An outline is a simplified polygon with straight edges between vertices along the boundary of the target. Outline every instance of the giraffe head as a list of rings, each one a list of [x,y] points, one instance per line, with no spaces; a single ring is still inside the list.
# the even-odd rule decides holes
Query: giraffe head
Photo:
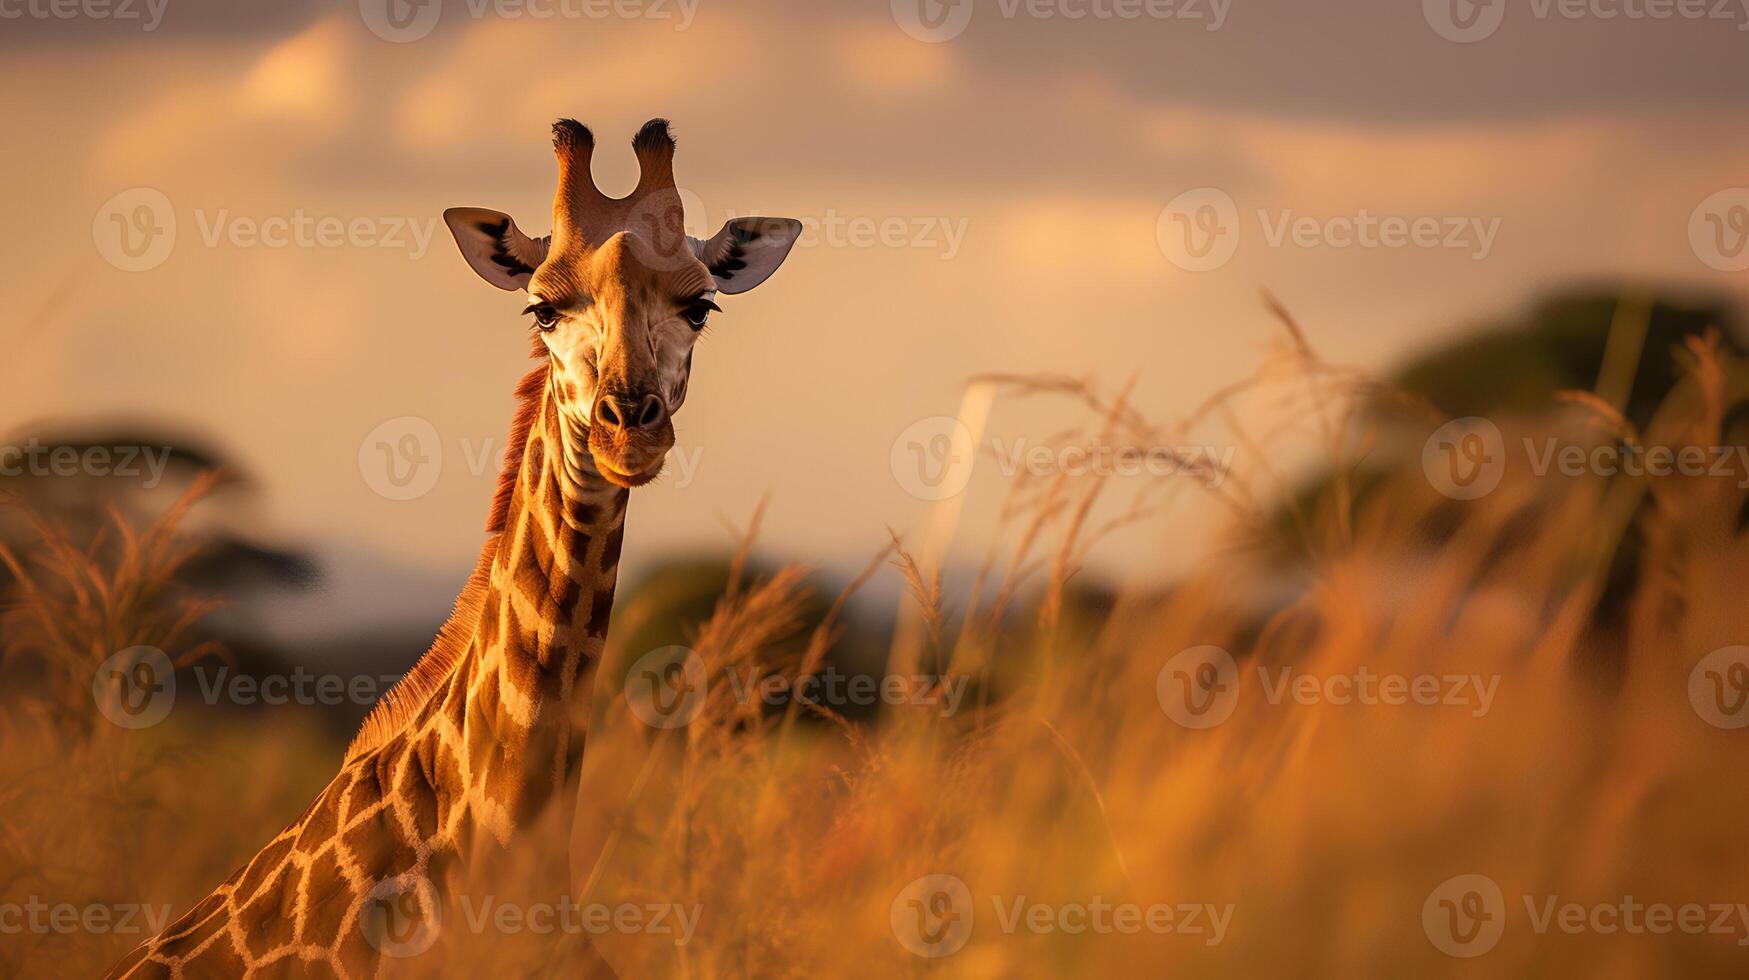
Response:
[[[596,187],[589,167],[595,143],[589,129],[572,120],[561,120],[552,127],[560,172],[550,237],[530,238],[505,213],[481,208],[451,208],[444,217],[471,267],[494,286],[528,292],[527,313],[551,361],[551,386],[570,439],[586,446],[600,474],[615,484],[632,488],[656,477],[674,440],[672,418],[687,394],[694,345],[719,296],[747,291],[767,279],[786,258],[802,227],[793,219],[749,217],[730,220],[707,242],[685,235],[681,198],[673,177],[674,142],[663,119],[648,122],[632,141],[642,171],[636,188],[626,198],[609,198]]]

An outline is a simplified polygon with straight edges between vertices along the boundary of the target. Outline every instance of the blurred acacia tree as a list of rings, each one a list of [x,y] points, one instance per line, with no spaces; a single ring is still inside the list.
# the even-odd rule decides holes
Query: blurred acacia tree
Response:
[[[1362,395],[1353,418],[1355,431],[1365,433],[1369,445],[1340,474],[1328,464],[1313,471],[1267,513],[1253,544],[1291,580],[1304,580],[1330,545],[1328,529],[1342,523],[1328,519],[1339,507],[1358,511],[1407,474],[1419,474],[1428,421],[1477,416],[1495,420],[1552,418],[1563,405],[1562,392],[1586,392],[1592,409],[1619,416],[1617,429],[1635,434],[1654,431],[1660,412],[1672,404],[1685,378],[1683,364],[1691,345],[1716,335],[1720,354],[1740,365],[1748,348],[1738,306],[1725,296],[1626,288],[1570,290],[1552,294],[1516,316],[1478,323],[1408,361]],[[1619,628],[1640,573],[1642,541],[1638,520],[1627,528],[1609,567],[1606,586],[1596,606],[1593,625],[1610,632]],[[1464,521],[1461,501],[1440,501],[1417,527],[1425,547],[1440,547]],[[1739,426],[1727,425],[1723,438],[1733,445],[1742,440]],[[1533,508],[1519,518],[1529,523],[1539,517]]]
[[[181,666],[223,650],[206,618],[252,584],[301,586],[314,580],[313,564],[300,553],[259,543],[251,537],[249,506],[254,487],[239,468],[199,441],[140,429],[70,426],[21,431],[5,441],[0,468],[0,668],[7,671],[6,718],[31,718],[67,735],[84,735],[95,718],[90,697],[92,672],[112,653],[134,646],[159,646]]]

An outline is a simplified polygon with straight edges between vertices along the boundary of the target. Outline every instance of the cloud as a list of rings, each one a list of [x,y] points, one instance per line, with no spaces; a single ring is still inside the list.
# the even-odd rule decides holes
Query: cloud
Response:
[[[322,0],[257,0],[251,3],[234,0],[99,0],[76,4],[9,3],[5,30],[0,30],[0,47],[89,46],[168,44],[180,41],[262,43],[287,36],[304,28],[335,6]]]
[[[1441,84],[1495,99],[1496,81],[1465,90],[1443,53],[1344,37],[1327,48],[1368,64],[1369,92],[1350,92],[1351,66],[1320,64],[1315,12],[1265,24],[1268,8],[1238,7],[1214,39],[1159,25],[1071,29],[979,17],[958,41],[928,46],[903,35],[878,3],[869,9],[704,5],[689,31],[658,21],[572,21],[451,14],[423,41],[394,45],[369,33],[351,4],[262,37],[167,35],[146,46],[77,45],[0,59],[0,85],[43,94],[10,105],[8,119],[29,150],[0,161],[24,235],[0,242],[7,295],[26,310],[72,273],[81,275],[28,378],[0,395],[0,409],[38,413],[145,405],[206,423],[247,452],[293,523],[420,557],[469,556],[489,487],[459,472],[414,507],[384,506],[357,478],[358,441],[384,418],[419,415],[453,439],[500,437],[525,347],[513,298],[476,281],[440,230],[427,255],[380,247],[241,246],[202,234],[216,220],[259,223],[296,216],[431,221],[449,204],[499,206],[537,234],[546,227],[554,169],[546,129],[555,116],[582,117],[600,135],[599,183],[623,192],[636,178],[628,137],[649,116],[671,116],[681,139],[680,179],[716,224],[729,212],[790,214],[844,237],[800,248],[772,285],[734,301],[702,351],[681,440],[706,449],[693,489],[655,489],[638,501],[646,546],[686,545],[714,532],[714,516],[757,501],[786,460],[748,443],[800,397],[823,403],[774,444],[806,446],[810,466],[786,468],[773,546],[847,554],[914,516],[886,472],[888,447],[907,421],[953,409],[963,378],[980,371],[1050,369],[1122,380],[1143,365],[1142,391],[1170,415],[1247,370],[1269,322],[1256,301],[1262,286],[1282,294],[1334,358],[1378,365],[1482,308],[1507,306],[1553,278],[1620,271],[1726,281],[1695,262],[1684,228],[1696,201],[1740,179],[1749,133],[1738,104],[1700,99],[1682,110],[1634,99],[1580,103],[1530,86],[1516,92],[1528,112],[1449,111],[1449,93],[1417,110],[1430,82],[1379,71],[1423,59]],[[1443,253],[1267,247],[1253,214],[1260,209],[1321,218],[1371,212],[1500,217],[1498,244],[1487,263]],[[119,189],[161,188],[179,212],[177,251],[160,269],[134,275],[105,266],[92,249],[92,213]],[[1184,189],[1221,187],[1250,223],[1230,264],[1201,276],[1172,266],[1156,238],[1161,208]],[[835,518],[849,508],[869,515],[868,534]],[[853,229],[903,230],[884,245]]]

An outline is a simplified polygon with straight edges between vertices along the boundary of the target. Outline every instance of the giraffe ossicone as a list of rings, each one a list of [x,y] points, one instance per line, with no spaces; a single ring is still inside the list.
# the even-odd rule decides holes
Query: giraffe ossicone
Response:
[[[479,562],[433,646],[371,712],[336,776],[306,811],[210,895],[115,966],[111,977],[375,976],[386,962],[409,962],[442,942],[443,910],[467,876],[516,850],[554,846],[552,841],[517,836],[539,818],[569,828],[594,672],[607,636],[630,489],[655,479],[674,440],[672,419],[685,401],[693,348],[717,297],[751,290],[782,265],[802,228],[794,219],[738,218],[704,242],[685,235],[673,173],[674,142],[663,119],[645,124],[632,143],[642,172],[633,194],[614,200],[599,192],[589,171],[594,136],[578,122],[561,119],[552,129],[559,170],[551,236],[533,239],[502,211],[455,207],[443,215],[467,263],[501,289],[526,291],[537,367],[518,385],[518,407]],[[612,973],[600,959],[585,965],[596,974]]]

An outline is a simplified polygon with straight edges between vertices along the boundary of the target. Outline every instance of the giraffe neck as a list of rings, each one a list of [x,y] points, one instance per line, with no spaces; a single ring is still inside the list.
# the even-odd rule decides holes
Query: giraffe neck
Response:
[[[549,802],[570,803],[566,785],[576,773],[591,698],[587,679],[605,644],[616,579],[628,492],[602,479],[585,447],[586,432],[574,431],[560,411],[549,380],[530,429],[492,566],[482,611],[467,655],[446,696],[464,700],[441,713],[459,720],[466,752],[469,793],[484,823],[501,842]]]
[[[569,431],[548,383],[539,397],[489,568],[479,617],[454,668],[405,729],[355,755],[302,815],[202,902],[118,964],[111,976],[162,976],[198,964],[202,975],[242,975],[261,963],[343,963],[343,976],[373,977],[385,953],[362,913],[374,900],[416,898],[416,918],[425,922],[470,866],[506,856],[512,833],[546,814],[568,829],[590,698],[588,680],[605,644],[628,492],[602,480],[584,446],[583,433]],[[541,872],[529,880],[490,874],[483,878],[498,893],[521,888],[547,902],[567,888],[569,862],[537,859]],[[483,835],[501,846],[476,847]]]
[[[565,682],[566,692],[604,644],[616,579],[628,492],[604,480],[585,447],[586,432],[574,430],[561,414],[549,380],[527,440],[494,560],[477,640],[486,659],[500,664],[522,662],[538,666],[543,674]]]

